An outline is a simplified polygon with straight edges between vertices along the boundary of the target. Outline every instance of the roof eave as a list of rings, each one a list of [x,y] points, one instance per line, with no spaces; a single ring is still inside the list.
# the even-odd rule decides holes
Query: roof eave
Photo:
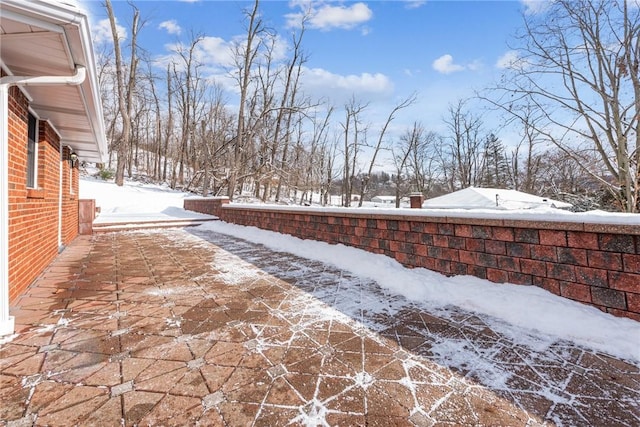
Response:
[[[28,22],[33,22],[52,31],[58,31],[64,33],[69,47],[70,60],[71,65],[83,65],[87,71],[86,79],[81,86],[81,90],[85,113],[91,125],[94,149],[86,150],[83,160],[100,163],[107,160],[107,143],[105,133],[104,121],[92,40],[90,34],[88,17],[84,11],[73,5],[56,2],[37,0],[26,2],[22,0],[2,0],[1,6],[4,15],[12,14],[21,16]]]

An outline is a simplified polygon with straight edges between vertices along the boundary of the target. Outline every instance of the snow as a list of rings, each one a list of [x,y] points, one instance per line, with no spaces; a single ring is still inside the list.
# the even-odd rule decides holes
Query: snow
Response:
[[[450,277],[425,269],[407,269],[392,258],[341,245],[333,245],[323,242],[306,240],[265,230],[220,222],[212,222],[200,226],[200,228],[234,236],[264,245],[276,251],[289,252],[301,257],[317,260],[350,272],[360,277],[374,280],[382,287],[440,314],[449,306],[453,305],[480,314],[487,315],[496,320],[490,324],[492,328],[519,343],[542,351],[559,340],[567,340],[591,349],[608,353],[621,358],[640,362],[640,323],[629,319],[616,317],[589,306],[557,296],[539,287],[505,284],[498,284],[470,276],[458,276]]]
[[[544,207],[557,208],[571,208],[571,204],[518,191],[513,190],[490,188],[480,188],[470,187],[452,193],[426,200],[421,206],[432,209],[436,208],[447,209],[475,209],[480,208],[500,210],[509,210],[528,209]]]
[[[159,222],[169,220],[202,219],[211,219],[211,216],[183,210],[184,199],[193,194],[172,190],[168,187],[136,182],[126,182],[122,187],[118,187],[114,183],[95,178],[83,177],[80,181],[80,199],[96,199],[96,207],[100,207],[100,215],[95,219],[95,224],[119,223]]]
[[[602,211],[593,211],[576,213],[545,206],[531,209],[506,210],[484,209],[401,209],[380,207],[376,208],[320,207],[311,207],[292,205],[260,204],[244,204],[231,202],[230,206],[240,209],[261,209],[308,212],[332,213],[343,214],[350,212],[369,215],[394,215],[426,217],[472,218],[483,219],[510,220],[537,221],[554,221],[576,223],[603,224],[628,225],[640,225],[640,215],[628,213],[614,213]]]
[[[566,340],[590,349],[607,353],[619,358],[640,362],[640,322],[612,316],[586,305],[559,297],[537,287],[495,283],[469,276],[448,277],[425,269],[409,269],[388,257],[341,245],[331,245],[323,242],[304,240],[274,232],[216,221],[203,224],[198,228],[234,236],[264,245],[276,251],[282,251],[329,264],[363,278],[374,280],[383,288],[439,314],[446,314],[447,307],[454,306],[486,316],[485,321],[494,329],[515,342],[542,351],[560,340]],[[137,217],[140,213],[174,215],[178,217],[190,214],[181,210],[182,202],[187,194],[152,185],[129,183],[120,188],[110,183],[82,178],[80,188],[82,198],[95,198],[103,213],[118,213],[122,219]],[[518,218],[541,220],[553,220],[640,225],[640,215],[596,212],[577,214],[553,209],[554,213],[543,209],[539,214],[519,211],[455,212],[469,217]],[[402,209],[401,214],[444,216],[442,211]],[[344,213],[346,208],[321,208],[268,206],[272,209],[308,209]],[[369,212],[377,214],[387,211],[383,209],[358,209],[357,212]],[[453,341],[440,345],[443,351],[457,346]],[[230,282],[237,271],[228,271]],[[389,214],[398,214],[398,210],[389,208]],[[448,209],[446,216],[452,216]]]

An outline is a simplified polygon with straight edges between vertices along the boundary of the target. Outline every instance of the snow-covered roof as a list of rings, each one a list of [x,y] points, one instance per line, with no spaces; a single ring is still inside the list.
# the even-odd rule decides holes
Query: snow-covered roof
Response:
[[[469,187],[449,194],[426,200],[422,206],[423,208],[438,209],[488,209],[507,210],[530,209],[542,207],[568,208],[572,206],[568,203],[538,196],[514,190]]]

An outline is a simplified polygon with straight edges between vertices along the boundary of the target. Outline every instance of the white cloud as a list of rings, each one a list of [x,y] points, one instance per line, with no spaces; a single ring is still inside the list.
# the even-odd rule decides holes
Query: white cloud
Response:
[[[178,35],[181,34],[182,29],[178,24],[176,20],[168,20],[160,23],[158,26],[159,29],[163,29],[167,31],[167,33],[172,34]]]
[[[194,53],[194,57],[198,62],[206,67],[209,71],[218,70],[233,65],[232,43],[218,37],[207,36],[202,38],[197,45]],[[169,63],[174,63],[179,67],[184,64],[184,60],[180,57],[179,52],[188,50],[189,46],[179,42],[164,45],[169,54],[155,58],[155,62],[164,66]]]
[[[454,63],[453,58],[450,54],[445,54],[435,60],[432,65],[433,69],[443,74],[448,74],[456,72],[465,70],[465,66]]]
[[[207,36],[202,39],[198,46],[199,47],[198,54],[202,56],[201,60],[206,60],[207,63],[213,63],[217,65],[228,66],[233,64],[232,46],[230,42],[218,37]]]
[[[476,71],[480,70],[483,66],[483,64],[481,60],[474,60],[466,66],[466,68],[472,71]]]
[[[419,8],[426,4],[426,0],[404,0],[405,4],[405,8],[410,9],[414,9]]]
[[[324,5],[311,19],[311,25],[316,28],[321,29],[330,29],[334,27],[345,29],[350,29],[360,24],[368,21],[372,18],[373,14],[367,5],[363,3],[355,3],[349,7],[341,6],[336,6]]]
[[[525,9],[525,14],[535,14],[540,13],[547,9],[551,4],[553,0],[520,0],[523,5]]]
[[[282,61],[288,59],[289,51],[290,47],[287,39],[277,34],[274,41],[274,45],[272,51],[272,59],[275,61]]]
[[[508,51],[498,58],[496,62],[496,68],[503,69],[510,68],[518,61],[519,57],[516,51],[510,50],[512,51]]]
[[[500,69],[506,69],[523,70],[527,68],[530,64],[526,59],[519,56],[518,52],[512,50],[506,52],[501,56],[497,59],[495,66]]]
[[[95,44],[109,43],[113,43],[113,39],[112,35],[110,22],[109,19],[103,19],[92,25],[91,32]],[[127,30],[122,26],[118,24],[117,17],[116,19],[116,27],[117,33],[121,41],[126,40],[127,38]]]
[[[299,7],[304,11],[297,13],[293,13],[285,15],[288,27],[299,27],[304,17],[308,18],[307,25],[311,28],[323,30],[340,29],[352,29],[372,19],[373,13],[366,4],[361,2],[355,3],[349,6],[341,5],[335,5],[322,3],[314,4],[310,2],[292,2],[290,6]]]
[[[336,74],[321,68],[305,68],[303,72],[302,85],[305,93],[311,94],[317,97],[328,97],[338,104],[345,101],[353,96],[358,99],[365,99],[369,100],[373,99],[386,98],[393,92],[394,88],[392,81],[385,75],[381,73],[368,73],[344,75]]]

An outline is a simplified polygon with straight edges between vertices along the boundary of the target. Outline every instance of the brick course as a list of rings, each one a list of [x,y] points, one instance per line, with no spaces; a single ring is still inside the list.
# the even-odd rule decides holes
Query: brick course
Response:
[[[383,253],[410,267],[423,267],[449,275],[466,274],[499,282],[538,286],[560,296],[587,304],[617,316],[640,320],[640,227],[541,221],[433,217],[423,216],[361,213],[229,205],[226,198],[195,198],[185,200],[185,209],[216,215],[226,222],[262,228],[293,235],[301,238],[319,240],[331,243],[342,243],[375,253]]]

